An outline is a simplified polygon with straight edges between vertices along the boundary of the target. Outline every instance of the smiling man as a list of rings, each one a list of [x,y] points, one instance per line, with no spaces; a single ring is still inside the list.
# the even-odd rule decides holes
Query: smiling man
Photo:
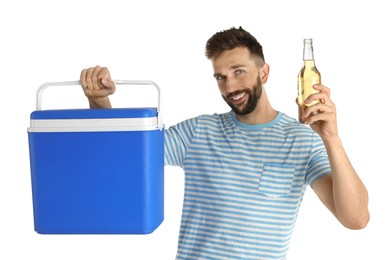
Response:
[[[216,79],[223,98],[232,109],[239,121],[251,124],[270,122],[277,115],[277,111],[273,110],[269,102],[265,92],[263,94],[263,85],[267,81],[269,70],[269,65],[264,63],[263,58],[251,58],[251,53],[247,47],[239,46],[231,50],[226,50],[221,53],[215,53],[210,50],[207,54],[212,61],[214,72],[214,76]],[[212,41],[210,40],[207,47],[211,46]],[[264,109],[270,110],[266,114]]]
[[[205,115],[186,120],[166,130],[165,137],[165,164],[183,167],[185,174],[185,192],[177,255],[176,259],[286,259],[289,243],[306,187],[310,185],[323,203],[345,227],[353,229],[360,229],[365,227],[369,220],[368,195],[364,185],[353,168],[338,136],[335,105],[330,98],[330,90],[321,84],[314,87],[320,92],[311,96],[305,101],[321,100],[318,104],[306,109],[304,118],[307,125],[301,124],[296,120],[272,108],[264,87],[269,75],[269,65],[265,63],[262,47],[254,37],[240,27],[218,32],[209,39],[206,45],[206,55],[212,62],[215,78],[222,96],[232,110],[223,114]],[[81,71],[81,80],[84,91],[89,100],[91,108],[110,107],[108,96],[116,90],[107,68],[95,67]],[[310,112],[318,110],[322,112],[314,115]]]

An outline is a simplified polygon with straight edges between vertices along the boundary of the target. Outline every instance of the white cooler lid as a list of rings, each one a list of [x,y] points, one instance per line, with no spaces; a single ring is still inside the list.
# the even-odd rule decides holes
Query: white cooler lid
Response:
[[[159,124],[157,108],[116,108],[114,109],[77,109],[55,110],[41,110],[32,112],[30,116],[30,127],[28,128],[28,132],[86,132],[109,131],[147,131],[160,129],[161,131],[164,126]]]

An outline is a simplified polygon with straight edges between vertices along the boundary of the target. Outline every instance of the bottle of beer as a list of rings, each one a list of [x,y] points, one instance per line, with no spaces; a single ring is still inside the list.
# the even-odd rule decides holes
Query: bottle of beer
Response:
[[[319,102],[318,100],[312,102],[308,104],[305,104],[305,101],[311,94],[319,92],[313,88],[313,84],[321,84],[321,76],[315,65],[315,61],[314,59],[312,39],[304,39],[303,60],[303,66],[299,73],[298,78],[298,113],[299,121],[303,124],[303,117],[305,107],[311,106]],[[318,113],[317,111],[313,113]]]

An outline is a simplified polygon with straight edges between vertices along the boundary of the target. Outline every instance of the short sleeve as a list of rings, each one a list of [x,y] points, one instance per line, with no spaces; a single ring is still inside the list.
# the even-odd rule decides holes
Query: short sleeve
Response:
[[[313,134],[313,138],[312,147],[308,164],[308,166],[306,174],[306,180],[310,186],[311,185],[315,182],[314,181],[323,176],[330,173],[331,171],[330,165],[327,153],[324,145],[321,138],[320,138],[318,134],[314,132]]]
[[[189,146],[195,133],[197,125],[197,118],[193,118],[184,121],[176,125],[171,127],[165,131],[164,157],[164,161],[165,165],[179,166],[182,167],[185,156]]]

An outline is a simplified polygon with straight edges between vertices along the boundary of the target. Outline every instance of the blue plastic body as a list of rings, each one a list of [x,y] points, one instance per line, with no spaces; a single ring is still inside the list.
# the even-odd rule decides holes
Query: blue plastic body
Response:
[[[153,232],[162,222],[164,218],[164,129],[143,131],[67,132],[28,132],[29,144],[35,232],[42,234],[147,234]],[[31,119],[82,118],[90,118],[92,113],[97,118],[125,117],[124,114],[136,117],[150,116],[156,110],[122,109],[120,110],[88,110],[80,110],[36,111],[31,114]]]

